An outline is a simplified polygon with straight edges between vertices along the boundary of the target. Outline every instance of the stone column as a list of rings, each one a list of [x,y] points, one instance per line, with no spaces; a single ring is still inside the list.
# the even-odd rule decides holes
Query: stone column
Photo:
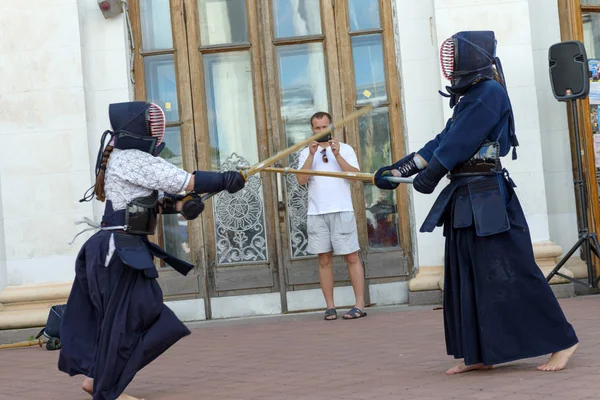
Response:
[[[407,153],[417,151],[442,130],[445,124],[443,109],[444,105],[438,92],[440,88],[439,81],[440,72],[437,42],[435,38],[434,0],[395,0],[396,50],[397,65],[400,73]],[[412,202],[409,206],[412,214],[414,266],[416,271],[420,266],[441,265],[443,258],[443,237],[440,230],[427,234],[418,233],[420,225],[427,215],[437,195],[444,185],[441,184],[432,195],[423,195],[409,188]]]
[[[41,7],[29,2],[3,2],[0,25],[7,23],[10,29],[4,29],[0,46],[0,58],[5,79],[0,82],[0,95],[4,101],[0,112],[0,134],[3,144],[0,148],[1,193],[8,285],[15,285],[72,279],[74,260],[78,250],[67,243],[77,231],[74,220],[91,214],[91,206],[77,202],[84,191],[90,186],[88,153],[83,149],[87,149],[86,120],[77,1],[70,1]]]
[[[570,141],[566,104],[556,101],[553,95],[549,77],[548,62],[548,51],[550,46],[561,41],[559,14],[556,1],[550,4],[545,0],[529,0],[529,7],[531,18],[531,29],[535,82],[538,104],[537,112],[540,123],[540,131],[543,132],[542,149],[550,238],[562,248],[563,252],[567,252],[578,240],[578,230],[575,195],[571,162]]]
[[[1,181],[2,175],[0,171],[0,292],[8,285],[8,281],[6,263],[5,235],[4,226],[4,219],[2,209],[2,188]],[[2,308],[1,303],[0,305],[0,311]]]
[[[516,128],[520,143],[518,150],[519,157],[515,162],[507,156],[503,161],[517,185],[516,191],[519,197],[529,225],[537,263],[546,274],[554,267],[556,258],[562,254],[562,248],[550,241],[549,220],[546,191],[546,173],[542,151],[542,141],[538,96],[545,101],[548,93],[536,87],[536,70],[534,62],[534,45],[532,39],[532,26],[528,0],[513,1],[491,0],[484,2],[477,0],[433,0],[435,42],[438,49],[444,40],[460,30],[494,30],[498,41],[498,55],[502,60],[508,88],[515,115]],[[422,267],[418,274],[409,284],[411,292],[434,290],[443,290],[443,267]],[[435,65],[438,69],[438,84],[442,87],[448,83],[439,72],[439,65]],[[445,119],[451,117],[451,112],[445,100],[443,109]],[[557,277],[551,283],[563,283],[564,279]],[[563,268],[563,274],[573,275],[567,268]],[[537,50],[541,45],[536,41]]]
[[[6,2],[0,15],[0,25],[7,21],[10,27],[0,44],[0,63],[8,79],[0,80],[0,97],[6,100],[0,112],[0,135],[3,141],[0,154],[0,330],[44,325],[50,305],[65,302],[71,288],[76,254],[88,234],[81,235],[72,247],[66,243],[82,228],[73,224],[76,219],[93,216],[92,203],[78,203],[86,189],[92,185],[96,154],[102,132],[109,128],[108,103],[130,100],[128,48],[124,16],[106,20],[95,2],[64,1],[41,8],[22,2]],[[31,182],[31,176],[35,176],[35,191],[22,191],[23,182]]]

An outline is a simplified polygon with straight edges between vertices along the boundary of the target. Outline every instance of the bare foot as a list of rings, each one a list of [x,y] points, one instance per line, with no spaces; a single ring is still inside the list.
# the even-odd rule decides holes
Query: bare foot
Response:
[[[145,399],[141,399],[130,396],[126,394],[122,394],[115,400],[143,400]]]
[[[453,367],[446,371],[447,376],[448,375],[453,375],[467,372],[477,370],[489,370],[493,368],[493,366],[484,366],[484,364],[478,364],[466,366],[463,361],[463,363]]]
[[[570,358],[574,353],[580,344],[578,343],[573,346],[569,348],[552,354],[548,362],[542,365],[537,367],[537,370],[542,371],[559,371],[565,368]]]
[[[93,379],[86,377],[83,382],[82,385],[82,389],[87,393],[92,396],[93,396]]]

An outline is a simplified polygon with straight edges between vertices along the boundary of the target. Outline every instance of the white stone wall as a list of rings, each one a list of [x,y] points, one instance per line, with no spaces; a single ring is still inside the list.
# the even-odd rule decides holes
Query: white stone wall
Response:
[[[23,2],[3,1],[0,6],[0,69],[6,79],[0,80],[0,133],[3,144],[0,148],[0,192],[2,206],[0,210],[0,242],[0,264],[0,286],[72,280],[74,259],[85,235],[72,246],[66,244],[81,228],[72,224],[77,218],[93,216],[92,204],[78,202],[91,183],[100,134],[108,127],[106,114],[108,101],[125,101],[129,99],[127,52],[122,19],[104,20],[95,0],[66,0],[49,2],[40,0]]]
[[[0,137],[3,144],[0,148],[0,177],[8,285],[38,282],[63,281],[72,275],[73,261],[77,249],[66,244],[75,233],[74,219],[90,214],[90,206],[78,203],[80,192],[89,183],[89,160],[87,150],[86,121],[77,4],[74,0],[66,1],[37,1],[17,2],[3,1],[0,12],[0,68],[5,79],[0,80]]]
[[[8,285],[8,279],[6,265],[6,254],[5,241],[4,224],[4,220],[2,202],[2,197],[1,195],[2,191],[1,172],[0,173],[0,292]],[[1,171],[1,166],[0,170]]]
[[[537,89],[538,111],[542,141],[543,161],[550,235],[550,239],[562,247],[564,253],[568,251],[578,239],[576,207],[571,162],[569,134],[566,104],[556,101],[552,92],[548,69],[548,50],[550,46],[561,41],[558,7],[547,7],[547,0],[529,0],[530,15],[534,16],[531,20],[531,33],[534,62],[535,84]]]
[[[440,78],[439,57],[434,16],[434,0],[396,0],[396,22],[398,30],[399,51],[398,58],[399,71],[402,87],[402,102],[405,124],[405,131],[408,153],[418,150],[443,129],[445,122],[443,107],[449,108],[438,93]],[[441,186],[431,195],[424,195],[412,190],[413,223],[413,231],[416,241],[415,267],[443,265],[444,242],[441,230],[437,229],[432,233],[418,233],[419,229],[434,202],[436,196],[442,188]]]
[[[568,128],[564,105],[555,101],[552,95],[547,71],[547,52],[550,45],[560,41],[560,29],[557,6],[548,7],[545,0],[396,0],[399,52],[399,61],[408,151],[416,151],[442,129],[451,112],[447,101],[436,92],[449,83],[441,76],[439,64],[439,47],[443,40],[460,30],[495,30],[499,44],[498,53],[502,61],[515,114],[517,133],[521,144],[518,148],[519,159],[513,162],[509,156],[503,161],[517,184],[517,191],[526,215],[534,243],[552,239],[566,250],[577,237],[575,208],[570,161]],[[439,229],[430,234],[420,234],[418,230],[436,196],[444,185],[440,185],[434,194],[426,196],[413,191],[414,231],[417,241],[418,265],[441,265],[443,260],[443,238]]]
[[[537,93],[531,33],[531,25],[528,0],[434,0],[438,44],[456,32],[464,30],[494,30],[498,41],[497,55],[501,58],[514,111],[517,134],[520,144],[517,150],[519,155],[518,160],[512,161],[510,156],[503,158],[503,164],[509,171],[517,186],[516,190],[529,225],[533,242],[537,242],[549,240],[549,230],[546,198],[545,175],[543,168],[542,145]]]
[[[129,101],[133,99],[133,85],[130,80],[130,46],[128,40],[125,14],[109,19],[105,19],[99,8],[96,0],[79,0],[79,16],[84,90],[88,147],[90,162],[89,168],[90,186],[95,178],[95,164],[101,136],[110,126],[108,115],[108,105],[112,103]],[[97,202],[94,198],[93,203],[95,220],[100,220],[104,210],[104,203]],[[81,245],[84,239],[79,239],[73,246]],[[81,194],[88,188],[82,188]]]

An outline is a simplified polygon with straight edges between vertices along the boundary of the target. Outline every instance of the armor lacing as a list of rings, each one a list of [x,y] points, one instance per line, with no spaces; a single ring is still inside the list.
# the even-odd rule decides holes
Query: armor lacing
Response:
[[[397,169],[402,177],[409,177],[413,175],[418,172],[419,172],[419,169],[416,164],[413,158],[399,166]]]

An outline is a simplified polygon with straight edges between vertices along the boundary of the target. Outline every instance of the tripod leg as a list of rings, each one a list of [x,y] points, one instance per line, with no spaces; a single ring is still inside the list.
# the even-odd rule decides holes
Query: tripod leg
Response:
[[[549,282],[564,265],[568,260],[575,252],[587,239],[586,237],[581,237],[576,243],[563,258],[556,266],[548,275],[545,279]]]
[[[594,233],[593,233],[589,235],[589,238],[591,242],[590,245],[590,247],[592,251],[596,256],[596,257],[600,258],[600,245],[596,234]]]
[[[600,281],[600,277],[596,277],[596,271],[593,264],[591,260],[589,260],[588,273],[588,281],[593,289],[598,289],[598,284]],[[600,246],[597,235],[594,233],[590,233],[589,238],[590,242],[589,243],[590,248],[599,260],[600,258]]]

